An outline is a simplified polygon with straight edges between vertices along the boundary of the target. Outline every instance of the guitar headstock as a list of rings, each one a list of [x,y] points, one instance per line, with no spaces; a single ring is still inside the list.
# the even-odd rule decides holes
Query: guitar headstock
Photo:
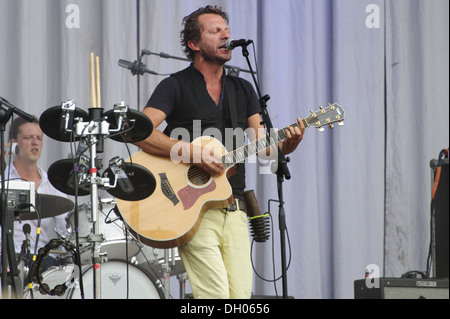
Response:
[[[344,110],[341,106],[336,103],[334,103],[325,108],[321,107],[315,112],[311,110],[309,116],[304,119],[309,127],[315,127],[319,129],[322,133],[324,130],[323,126],[329,126],[330,130],[334,128],[333,122],[334,123],[338,122],[341,127],[345,123],[343,122],[345,114]]]

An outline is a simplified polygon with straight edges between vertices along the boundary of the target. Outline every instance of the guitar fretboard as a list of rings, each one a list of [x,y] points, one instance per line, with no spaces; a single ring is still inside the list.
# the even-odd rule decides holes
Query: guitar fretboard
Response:
[[[278,131],[274,134],[268,134],[264,137],[254,141],[246,145],[228,153],[222,157],[222,162],[224,166],[228,168],[245,161],[245,159],[262,151],[272,146],[286,138],[286,131],[287,127]],[[299,127],[298,121],[290,126],[295,127]],[[309,126],[305,120],[302,121],[305,127]]]

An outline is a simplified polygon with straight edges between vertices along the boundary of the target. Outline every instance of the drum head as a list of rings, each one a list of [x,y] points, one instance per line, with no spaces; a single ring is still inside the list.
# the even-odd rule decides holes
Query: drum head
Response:
[[[63,132],[60,127],[60,120],[62,113],[61,106],[54,106],[44,111],[40,117],[39,122],[41,129],[46,135],[55,140],[65,142],[70,142],[74,140],[78,141],[81,137],[72,135],[70,132]],[[80,118],[84,121],[88,121],[88,113],[82,109],[76,108],[74,114],[74,119]]]
[[[120,142],[133,143],[141,141],[147,138],[152,133],[153,129],[153,124],[149,118],[144,114],[136,110],[128,109],[128,115],[130,120],[134,121],[133,125],[128,124],[124,126],[119,134],[111,134],[110,139]],[[118,125],[116,119],[114,115],[114,109],[109,111],[105,112],[105,114],[112,129],[117,129]]]
[[[106,262],[100,265],[101,277],[101,299],[164,299],[164,293],[152,275],[141,267],[131,264],[127,264],[125,260],[117,259]],[[84,271],[82,277],[85,296],[86,299],[93,299],[93,267],[91,266]],[[74,299],[81,299],[79,285],[76,285],[69,293],[69,298]]]

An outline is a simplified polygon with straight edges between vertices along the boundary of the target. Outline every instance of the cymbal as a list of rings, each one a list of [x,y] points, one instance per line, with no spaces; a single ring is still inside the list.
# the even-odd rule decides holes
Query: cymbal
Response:
[[[131,131],[119,134],[112,133],[110,137],[111,139],[119,142],[123,142],[132,143],[141,141],[147,138],[152,133],[153,129],[153,123],[145,114],[129,108],[128,112],[129,120],[134,120],[134,127],[132,123],[124,123],[123,128],[120,132],[126,131],[131,128]],[[105,116],[107,116],[107,120],[110,125],[110,129],[118,129],[118,124],[116,118],[114,114],[114,110],[111,110],[104,113]]]
[[[35,206],[39,213],[41,219],[45,218],[54,217],[66,213],[70,211],[74,208],[74,203],[70,200],[66,198],[58,196],[45,194],[37,194],[36,199],[36,204]],[[36,212],[28,212],[20,215],[22,220],[34,220],[38,218]]]
[[[44,111],[40,117],[39,122],[42,131],[48,136],[53,139],[64,142],[70,142],[72,133],[68,132],[61,132],[60,127],[60,120],[62,113],[61,106],[54,106]],[[81,109],[76,108],[74,114],[74,118],[82,118],[84,122],[90,120],[87,112]],[[77,141],[82,137],[73,135],[71,139]]]
[[[122,200],[129,201],[137,201],[142,200],[150,196],[154,191],[156,187],[156,180],[154,176],[147,168],[135,163],[124,163],[125,168],[122,172],[126,174],[126,176],[123,174],[118,176],[117,187],[105,190],[111,195]],[[114,180],[114,174],[110,167],[104,171],[103,177],[110,177],[110,184],[113,184]]]
[[[70,195],[75,196],[75,190],[74,177],[73,170],[74,164],[72,159],[64,159],[57,161],[50,166],[47,173],[50,182],[55,188],[64,193]],[[78,187],[78,196],[84,196],[90,194],[90,189],[85,189],[82,187]]]

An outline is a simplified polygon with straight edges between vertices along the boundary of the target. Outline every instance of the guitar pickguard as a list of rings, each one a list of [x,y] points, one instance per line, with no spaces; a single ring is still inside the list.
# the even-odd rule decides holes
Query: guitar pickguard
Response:
[[[190,185],[188,185],[178,191],[178,195],[183,205],[184,210],[188,210],[189,209],[195,204],[199,197],[205,194],[212,192],[216,189],[216,184],[214,180],[212,180],[212,182],[207,185],[207,186],[203,188],[199,188],[193,187]]]

